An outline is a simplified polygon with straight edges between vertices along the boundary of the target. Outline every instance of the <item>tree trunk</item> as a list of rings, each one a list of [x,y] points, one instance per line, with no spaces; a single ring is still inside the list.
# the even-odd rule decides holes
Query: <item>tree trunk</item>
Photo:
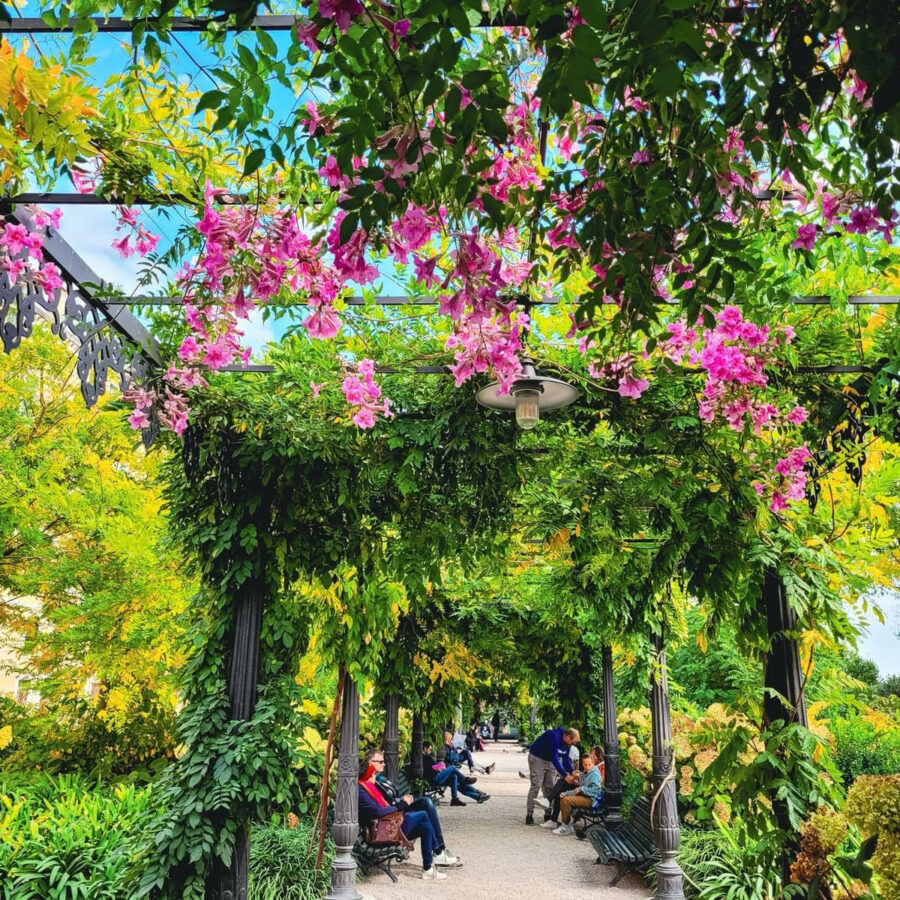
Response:
[[[766,690],[763,703],[765,728],[780,720],[788,724],[796,722],[807,728],[808,722],[803,688],[804,677],[801,669],[797,639],[785,632],[795,632],[798,625],[797,615],[788,603],[783,582],[778,573],[770,569],[765,576],[761,601],[762,611],[766,616],[769,639],[769,647],[764,660],[764,683]],[[775,796],[771,796],[773,811],[780,829],[789,835],[795,833],[785,801]],[[784,846],[781,858],[782,874],[786,884],[790,877],[790,864],[800,846],[797,835]],[[778,693],[774,697],[770,690]]]

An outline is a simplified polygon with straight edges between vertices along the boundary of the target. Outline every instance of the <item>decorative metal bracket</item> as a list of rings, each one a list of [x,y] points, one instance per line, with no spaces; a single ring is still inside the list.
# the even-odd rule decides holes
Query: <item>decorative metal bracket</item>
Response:
[[[4,352],[10,353],[32,334],[36,317],[47,319],[53,333],[76,349],[76,368],[86,406],[90,409],[106,391],[109,372],[117,374],[121,390],[145,384],[154,369],[162,365],[158,346],[143,324],[129,312],[120,308],[114,310],[93,291],[103,287],[103,282],[65,241],[52,228],[48,228],[43,249],[45,258],[59,267],[65,287],[48,296],[42,285],[25,273],[13,284],[6,272],[0,272],[0,336]],[[34,229],[33,219],[26,209],[6,211],[7,220]],[[159,426],[155,420],[142,433],[144,444],[149,447],[158,436]]]

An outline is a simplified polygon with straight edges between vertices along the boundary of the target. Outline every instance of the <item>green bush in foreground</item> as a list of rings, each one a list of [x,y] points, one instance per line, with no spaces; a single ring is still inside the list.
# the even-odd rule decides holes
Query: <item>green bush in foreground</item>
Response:
[[[137,787],[133,784],[99,785],[79,776],[19,777],[0,781],[0,900],[125,900],[135,894],[140,875],[141,854],[154,837],[145,831],[154,808],[153,787]],[[318,900],[329,887],[333,846],[329,838],[322,870],[315,871],[316,846],[311,847],[312,820],[301,820],[295,828],[261,823],[252,828],[250,871],[250,895],[256,900]]]
[[[120,900],[130,895],[139,828],[150,808],[150,790],[125,784],[91,790],[87,781],[77,777],[66,776],[58,778],[45,777],[7,790],[0,788],[0,900]]]
[[[257,900],[317,900],[324,895],[330,884],[330,865],[333,854],[333,846],[330,839],[326,842],[326,853],[322,868],[318,873],[315,869],[316,845],[311,846],[312,822],[302,820],[296,827],[292,828],[275,825],[258,825],[253,827],[251,837],[249,896]]]

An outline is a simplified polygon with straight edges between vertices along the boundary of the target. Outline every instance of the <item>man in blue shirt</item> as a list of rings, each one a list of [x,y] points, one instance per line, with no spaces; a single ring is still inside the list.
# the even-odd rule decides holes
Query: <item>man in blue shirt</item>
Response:
[[[558,775],[564,777],[571,775],[573,769],[569,749],[580,741],[580,735],[576,729],[559,727],[555,729],[549,729],[539,736],[530,746],[528,758],[530,781],[530,787],[527,798],[526,811],[526,825],[534,825],[533,815],[535,803],[538,793],[542,791],[545,798],[549,796]]]

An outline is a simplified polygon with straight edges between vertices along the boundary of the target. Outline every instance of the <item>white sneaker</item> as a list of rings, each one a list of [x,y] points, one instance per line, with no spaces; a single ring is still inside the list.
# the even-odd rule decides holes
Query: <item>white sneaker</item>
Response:
[[[437,870],[433,865],[430,869],[424,870],[422,876],[424,880],[443,880],[447,878],[447,875]]]
[[[545,810],[549,810],[551,808],[549,802],[543,798],[539,797],[535,799],[535,804]]]
[[[552,819],[548,819],[541,823],[539,827],[555,829],[559,826],[559,822]]]
[[[445,849],[439,853],[434,855],[433,860],[435,866],[452,867],[462,866],[462,864],[459,858],[451,854]]]
[[[570,824],[564,824],[554,829],[552,833],[556,835],[565,836],[570,835],[574,833],[574,827]]]

